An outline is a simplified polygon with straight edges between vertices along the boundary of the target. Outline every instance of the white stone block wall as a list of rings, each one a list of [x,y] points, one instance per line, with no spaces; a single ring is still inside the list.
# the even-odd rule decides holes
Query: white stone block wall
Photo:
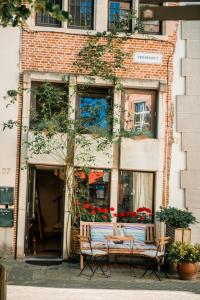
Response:
[[[185,207],[195,215],[200,222],[200,21],[184,21],[182,24],[182,39],[185,40],[186,45],[186,55],[184,59],[182,59],[182,75],[185,79],[186,84],[185,95],[177,97],[177,130],[181,133],[182,139],[182,151],[185,151],[186,155],[186,169],[181,172],[181,178],[180,182],[181,188],[185,190]],[[192,226],[192,242],[200,242],[200,224]]]

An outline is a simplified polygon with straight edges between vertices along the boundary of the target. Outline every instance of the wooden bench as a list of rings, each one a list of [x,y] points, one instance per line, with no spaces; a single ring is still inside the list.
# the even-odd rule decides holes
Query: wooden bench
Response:
[[[85,222],[81,221],[80,224],[80,236],[85,237],[90,237],[90,233],[91,225],[109,226],[113,226],[113,232],[115,232],[115,230],[120,229],[127,226],[130,227],[136,227],[140,226],[141,227],[145,227],[146,231],[146,237],[145,244],[154,244],[155,242],[155,225],[153,224],[125,223],[118,223],[98,222]],[[130,249],[125,249],[114,247],[116,248],[110,249],[109,247],[109,253],[116,254],[130,254]],[[83,266],[83,257],[80,253],[80,267],[82,270]],[[108,250],[106,249],[101,249],[104,250]],[[139,249],[138,252],[140,251]]]

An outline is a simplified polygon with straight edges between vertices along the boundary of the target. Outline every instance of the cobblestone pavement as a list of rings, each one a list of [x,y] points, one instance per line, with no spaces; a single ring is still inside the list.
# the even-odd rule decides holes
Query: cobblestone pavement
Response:
[[[176,275],[171,275],[169,279],[163,278],[161,282],[152,275],[141,279],[141,275],[145,271],[141,269],[136,269],[136,278],[131,274],[129,269],[118,265],[112,267],[112,275],[109,279],[97,274],[90,280],[84,276],[79,277],[79,267],[78,263],[70,263],[64,262],[59,265],[44,266],[34,265],[18,261],[10,261],[6,260],[3,264],[7,266],[8,274],[8,300],[30,300],[34,299],[41,300],[61,300],[65,299],[70,300],[108,299],[110,300],[114,299],[117,300],[126,297],[126,300],[137,298],[137,300],[146,299],[150,300],[162,294],[162,299],[179,299],[183,300],[188,299],[192,300],[200,299],[200,273],[197,281],[180,281]]]

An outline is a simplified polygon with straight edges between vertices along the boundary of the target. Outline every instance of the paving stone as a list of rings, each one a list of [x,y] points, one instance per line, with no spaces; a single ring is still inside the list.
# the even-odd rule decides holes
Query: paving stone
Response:
[[[77,289],[87,289],[89,290],[94,289],[101,290],[99,289],[110,290],[134,290],[142,291],[146,290],[155,291],[173,291],[200,294],[200,275],[197,281],[191,281],[193,282],[179,280],[177,275],[171,275],[169,279],[163,278],[161,282],[159,282],[154,275],[150,276],[145,276],[145,278],[141,278],[141,277],[145,269],[134,269],[138,277],[134,277],[130,272],[130,270],[127,266],[126,268],[120,266],[111,268],[111,278],[105,278],[100,275],[96,275],[90,280],[84,276],[79,276],[79,264],[73,264],[64,262],[63,264],[56,266],[37,266],[25,263],[21,261],[7,261],[8,273],[8,280],[9,284],[17,286],[49,287],[54,288]]]

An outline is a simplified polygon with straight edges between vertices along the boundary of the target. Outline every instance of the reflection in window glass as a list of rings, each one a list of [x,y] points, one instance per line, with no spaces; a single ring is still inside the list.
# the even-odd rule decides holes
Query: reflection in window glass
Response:
[[[109,105],[106,98],[97,98],[81,97],[80,102],[80,116],[82,120],[82,124],[84,128],[98,128],[106,129],[108,126],[108,122],[107,117],[109,109]]]
[[[97,207],[109,208],[110,200],[110,170],[104,170],[90,169],[89,172],[79,171],[77,171],[75,175],[76,179],[76,186],[77,198],[81,204],[82,203],[87,202]]]
[[[42,12],[38,12],[36,15],[36,26],[40,26],[55,27],[61,27],[61,22],[54,18]],[[62,8],[62,0],[49,0],[48,2],[54,5],[57,5],[61,10]]]
[[[125,171],[121,171],[120,174],[119,198],[118,207],[118,212],[131,212],[136,210],[140,207],[146,207],[151,209],[152,211],[153,207],[153,173],[141,172]]]
[[[126,0],[122,0],[120,1],[109,1],[109,29],[112,30],[127,31],[131,31],[131,18],[130,20],[131,12],[131,1]]]
[[[155,106],[156,93],[155,91],[130,89],[125,91],[123,98],[124,112],[124,126],[125,130],[131,131],[142,132],[148,132],[153,137],[155,137],[156,113],[156,104]]]
[[[142,21],[143,29],[143,33],[150,34],[155,34],[157,35],[162,34],[162,22],[158,20],[152,20],[147,21]],[[150,6],[154,7],[159,5],[152,4],[148,4],[148,8]],[[140,4],[140,8],[146,6],[146,4]]]
[[[48,126],[55,126],[59,132],[67,132],[67,126],[66,119],[68,108],[68,91],[64,84],[47,82],[31,82],[31,92],[30,115],[30,129],[36,128],[40,130],[44,130],[48,128]]]
[[[103,130],[110,130],[111,126],[111,119],[112,115],[111,108],[111,98],[109,90],[101,89],[93,89],[91,88],[85,93],[79,97],[79,119],[81,127],[82,128],[87,131],[92,132],[99,132],[99,133]]]
[[[93,0],[70,0],[69,3],[69,11],[72,17],[72,19],[69,25],[69,27],[81,28],[88,29],[92,29],[93,25]]]

